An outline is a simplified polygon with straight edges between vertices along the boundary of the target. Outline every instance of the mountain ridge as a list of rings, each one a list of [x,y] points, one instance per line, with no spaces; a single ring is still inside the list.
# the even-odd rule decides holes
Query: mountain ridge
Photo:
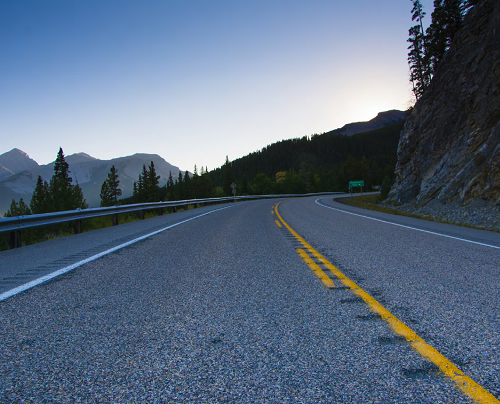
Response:
[[[33,169],[39,166],[37,162],[29,157],[29,155],[21,150],[16,148],[15,148],[5,153],[0,155],[0,181],[25,170]]]
[[[340,134],[351,136],[355,134],[367,132],[389,126],[404,121],[409,114],[409,111],[391,110],[379,112],[376,117],[368,121],[365,121],[349,123],[340,128],[323,133],[327,135]]]
[[[78,183],[90,207],[98,207],[100,202],[100,188],[113,164],[117,168],[124,199],[131,196],[133,191],[133,184],[138,178],[144,164],[148,167],[150,160],[154,162],[156,171],[160,178],[160,186],[166,185],[170,171],[173,177],[177,179],[180,169],[172,165],[157,154],[137,153],[129,156],[119,157],[108,160],[101,160],[83,152],[79,152],[64,157],[69,166],[70,172],[74,184]],[[9,209],[12,199],[18,201],[22,197],[25,203],[29,203],[39,174],[45,181],[49,182],[53,174],[54,161],[44,165],[40,165],[20,149],[13,149],[0,156],[0,216]],[[366,122],[356,122],[320,135],[337,134],[348,128],[350,135],[358,134],[385,127],[401,122],[405,119],[408,113],[404,111],[392,110],[378,113],[376,117]],[[22,160],[24,165],[20,164],[16,165],[11,160],[16,156]],[[3,160],[7,164],[2,164]]]
[[[181,169],[170,164],[157,154],[137,153],[132,155],[106,160],[97,159],[85,153],[76,153],[64,157],[69,166],[70,174],[74,184],[78,183],[86,200],[90,207],[98,207],[100,203],[100,188],[113,164],[118,171],[121,188],[123,192],[123,197],[131,197],[133,190],[133,183],[137,180],[144,164],[148,166],[152,160],[157,173],[160,177],[159,183],[161,187],[167,182],[170,171],[176,179]],[[25,203],[29,204],[38,176],[41,176],[43,180],[49,182],[53,174],[54,162],[44,165],[39,165],[35,162],[36,166],[26,170],[19,171],[14,174],[0,180],[0,214],[2,215],[9,209],[12,199],[18,201],[22,197]],[[1,157],[10,152],[6,152]]]

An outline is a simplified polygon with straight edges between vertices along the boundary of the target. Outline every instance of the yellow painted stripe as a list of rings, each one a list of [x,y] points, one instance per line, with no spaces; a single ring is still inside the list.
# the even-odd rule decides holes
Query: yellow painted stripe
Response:
[[[275,221],[279,228],[280,227],[281,229],[282,226],[280,222],[276,219]]]
[[[276,214],[285,227],[297,238],[308,252],[327,268],[347,287],[355,294],[364,300],[368,305],[372,311],[380,315],[388,324],[395,333],[403,337],[409,342],[411,347],[423,357],[434,364],[448,377],[455,382],[458,387],[468,396],[477,403],[484,404],[500,404],[499,400],[483,387],[467,376],[455,365],[448,359],[420,337],[409,327],[391,313],[375,299],[347,277],[310,245],[285,222],[279,213],[278,208],[279,203],[275,207]]]
[[[299,248],[297,252],[301,257],[304,261],[315,274],[327,288],[333,288],[335,287],[334,283],[331,278],[327,276],[323,270],[314,262],[304,250]]]
[[[272,209],[271,213],[274,215],[275,213]]]

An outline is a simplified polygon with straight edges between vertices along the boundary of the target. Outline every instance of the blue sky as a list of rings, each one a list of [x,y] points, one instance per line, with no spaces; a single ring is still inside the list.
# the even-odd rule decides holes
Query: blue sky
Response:
[[[42,165],[54,161],[60,145],[67,155],[83,151],[96,158],[108,159],[137,153],[155,153],[184,170],[192,170],[195,164],[213,169],[223,164],[227,154],[231,161],[280,140],[325,132],[355,121],[370,120],[378,112],[390,109],[405,109],[411,104],[412,94],[408,81],[407,44],[408,30],[411,24],[411,0],[250,0],[1,0],[0,8],[0,154],[17,146]],[[423,0],[427,23],[432,11],[432,0]]]

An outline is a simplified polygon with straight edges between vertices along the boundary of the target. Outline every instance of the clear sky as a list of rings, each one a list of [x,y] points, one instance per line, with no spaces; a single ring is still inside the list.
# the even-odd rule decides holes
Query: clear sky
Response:
[[[53,161],[60,145],[67,155],[83,151],[102,160],[138,153],[156,153],[183,170],[192,170],[195,164],[213,169],[222,165],[227,154],[231,161],[280,140],[326,132],[350,122],[369,120],[382,110],[408,108],[412,98],[407,61],[408,30],[411,26],[411,0],[39,0],[0,0],[0,154],[17,147],[41,164]],[[432,10],[432,0],[423,0],[428,24]]]

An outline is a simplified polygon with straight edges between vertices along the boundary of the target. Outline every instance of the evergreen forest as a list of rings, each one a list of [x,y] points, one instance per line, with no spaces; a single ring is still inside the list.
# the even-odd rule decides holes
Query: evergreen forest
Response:
[[[226,163],[221,167],[209,173],[215,185],[223,188],[224,193],[228,195],[227,178],[234,178],[238,195],[253,194],[298,193],[337,191],[347,192],[349,180],[364,180],[367,191],[381,185],[384,180],[393,182],[399,137],[404,121],[381,129],[349,136],[338,134],[324,134],[280,141],[248,155],[230,162],[226,158]]]

